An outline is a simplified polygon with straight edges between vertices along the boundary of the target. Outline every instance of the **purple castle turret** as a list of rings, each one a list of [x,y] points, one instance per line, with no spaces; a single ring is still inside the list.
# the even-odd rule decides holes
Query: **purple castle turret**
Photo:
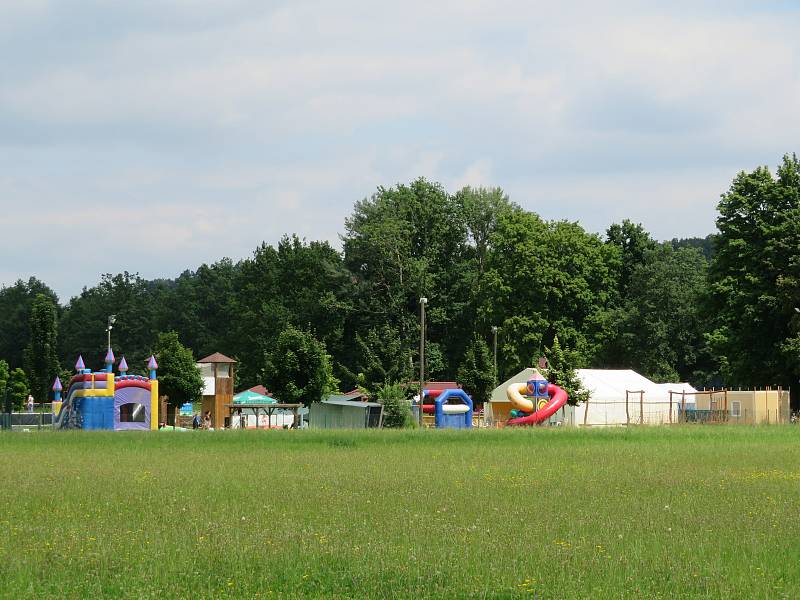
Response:
[[[106,355],[104,361],[105,365],[105,369],[108,373],[112,372],[113,366],[115,359],[113,352],[113,350],[109,347]]]
[[[148,361],[149,377],[151,379],[156,379],[156,371],[158,368],[158,364],[154,356],[152,354]]]

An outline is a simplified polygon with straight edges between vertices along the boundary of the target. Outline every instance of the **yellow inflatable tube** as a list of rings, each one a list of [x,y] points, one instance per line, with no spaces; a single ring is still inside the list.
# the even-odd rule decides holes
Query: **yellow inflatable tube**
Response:
[[[527,390],[527,383],[514,383],[508,386],[507,391],[507,398],[514,408],[530,414],[536,410],[533,402],[530,398],[526,398],[524,394]]]

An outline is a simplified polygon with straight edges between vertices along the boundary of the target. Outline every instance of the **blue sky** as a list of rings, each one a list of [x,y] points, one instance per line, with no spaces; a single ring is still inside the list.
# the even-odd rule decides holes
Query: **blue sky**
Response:
[[[0,0],[0,212],[0,285],[34,274],[55,288],[63,300],[98,281],[101,273],[127,270],[148,277],[171,276],[225,256],[244,258],[262,241],[274,244],[284,232],[336,242],[354,202],[383,186],[424,176],[454,191],[464,185],[501,185],[517,203],[550,219],[575,219],[594,232],[626,217],[641,223],[659,239],[712,233],[716,202],[736,172],[763,164],[774,166],[785,152],[798,151],[800,90],[800,11],[796,2],[587,2],[443,1],[439,2],[203,1],[76,2]]]

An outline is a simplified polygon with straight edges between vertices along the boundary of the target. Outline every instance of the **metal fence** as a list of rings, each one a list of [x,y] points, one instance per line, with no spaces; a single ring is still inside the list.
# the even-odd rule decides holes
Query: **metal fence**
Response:
[[[4,429],[8,430],[21,429],[37,429],[48,428],[52,427],[53,415],[51,412],[13,412],[11,413],[0,413],[0,426]]]

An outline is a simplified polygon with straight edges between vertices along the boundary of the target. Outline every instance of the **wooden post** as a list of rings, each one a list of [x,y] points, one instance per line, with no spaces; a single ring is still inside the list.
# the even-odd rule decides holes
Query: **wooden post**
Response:
[[[585,402],[585,409],[584,414],[583,425],[586,426],[587,422],[588,412],[589,400],[588,398]]]
[[[672,424],[673,422],[672,412],[673,408],[673,392],[669,390],[669,423]]]
[[[639,392],[640,396],[640,424],[644,424],[643,407],[643,401],[644,391],[642,390]]]
[[[630,425],[629,404],[629,392],[630,391],[626,390],[625,411],[626,409],[626,425]]]
[[[727,389],[724,389],[723,393],[724,397],[724,419],[726,423],[728,420],[728,406]]]
[[[681,413],[684,424],[686,421],[685,400],[685,390],[681,392],[682,397],[681,402]]]

